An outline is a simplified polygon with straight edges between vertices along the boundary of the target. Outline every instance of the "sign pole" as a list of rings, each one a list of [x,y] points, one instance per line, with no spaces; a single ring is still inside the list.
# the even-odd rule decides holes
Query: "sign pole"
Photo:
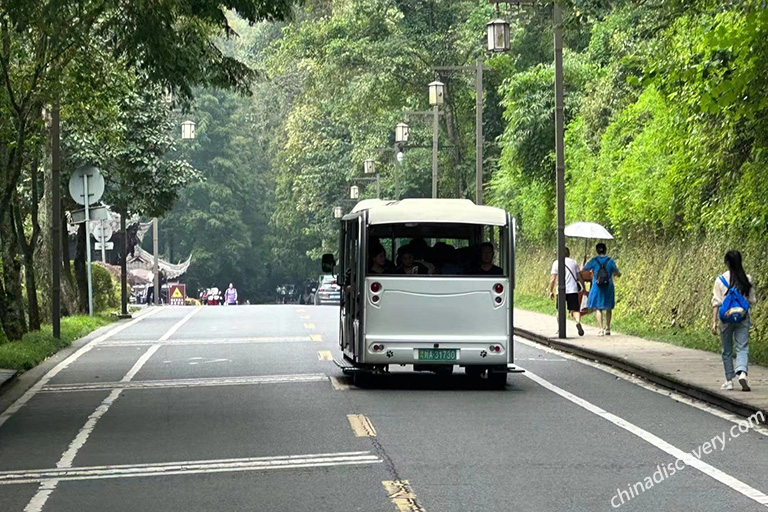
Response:
[[[107,241],[105,235],[104,237],[105,230],[105,226],[103,218],[101,221],[100,219],[100,224],[102,236],[100,237],[102,238],[101,243],[102,241],[101,248],[101,258],[103,263],[106,263],[106,250],[105,246]]]
[[[88,301],[89,316],[93,316],[93,290],[92,283],[91,254],[91,244],[90,240],[91,236],[90,229],[90,217],[89,206],[90,200],[88,184],[88,173],[83,173],[84,190],[85,224],[86,241],[87,271]]]
[[[160,305],[160,286],[158,252],[159,252],[158,241],[158,218],[154,217],[152,221],[153,223],[153,246],[154,258],[153,262],[154,282],[154,305]]]

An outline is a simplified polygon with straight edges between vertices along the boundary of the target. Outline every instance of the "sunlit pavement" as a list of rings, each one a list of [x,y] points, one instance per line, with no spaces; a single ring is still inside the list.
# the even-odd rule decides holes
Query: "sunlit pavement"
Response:
[[[460,369],[450,377],[397,372],[378,378],[367,389],[354,388],[332,361],[338,354],[338,307],[282,305],[223,307],[165,307],[149,312],[121,330],[85,346],[61,369],[28,394],[24,406],[0,419],[0,511],[95,511],[150,510],[177,511],[408,511],[610,510],[617,505],[626,510],[758,510],[768,483],[766,436],[753,430],[728,440],[706,455],[700,446],[734,427],[727,418],[687,405],[583,363],[521,343],[516,344],[517,363],[529,373],[510,376],[506,390],[488,390],[466,378]],[[660,479],[654,472],[676,462],[676,451],[700,453],[701,460]]]

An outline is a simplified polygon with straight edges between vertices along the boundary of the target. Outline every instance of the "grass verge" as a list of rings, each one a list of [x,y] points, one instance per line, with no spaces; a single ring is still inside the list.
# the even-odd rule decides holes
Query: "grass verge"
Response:
[[[60,350],[69,346],[76,340],[103,326],[107,325],[115,321],[115,317],[110,313],[103,313],[93,317],[85,315],[70,316],[61,319],[61,339],[54,338],[52,334],[52,326],[44,325],[40,331],[26,333],[20,341],[4,342],[0,344],[0,368],[13,369],[23,372],[32,368]]]
[[[611,327],[612,331],[651,340],[664,342],[684,347],[719,353],[721,349],[720,338],[712,335],[708,328],[683,328],[675,327],[661,328],[650,326],[640,315],[632,314],[621,316],[614,313]],[[550,300],[546,297],[533,295],[515,294],[515,308],[538,312],[556,316],[555,302]],[[768,365],[768,351],[750,344],[750,362],[762,365]],[[597,326],[595,314],[590,314],[583,318],[582,322],[588,325]]]

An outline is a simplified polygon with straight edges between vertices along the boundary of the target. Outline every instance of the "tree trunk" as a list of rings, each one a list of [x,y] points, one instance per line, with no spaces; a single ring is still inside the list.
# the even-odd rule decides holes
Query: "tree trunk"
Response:
[[[17,205],[14,209],[14,221],[23,257],[25,282],[26,286],[29,321],[29,326],[30,330],[39,330],[41,325],[37,293],[34,260],[34,251],[37,235],[33,230],[32,239],[31,243],[27,243],[25,236],[23,221],[20,209]]]
[[[62,200],[61,215],[59,221],[61,224],[61,237],[62,271],[61,276],[62,306],[62,316],[67,316],[76,313],[79,308],[78,291],[72,271],[71,258],[69,247],[69,241],[68,222],[66,218],[64,202]]]
[[[23,302],[23,294],[21,280],[21,264],[18,257],[19,251],[17,234],[15,229],[11,205],[9,204],[4,209],[0,210],[0,255],[2,259],[5,306],[2,310],[2,321],[4,330],[9,340],[19,340],[27,330]]]

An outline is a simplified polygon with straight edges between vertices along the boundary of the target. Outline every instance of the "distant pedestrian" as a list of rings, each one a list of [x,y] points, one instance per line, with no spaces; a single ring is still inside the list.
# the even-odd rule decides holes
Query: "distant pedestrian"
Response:
[[[227,305],[237,305],[237,291],[234,287],[232,283],[230,283],[229,286],[224,295],[224,300]]]
[[[748,361],[748,348],[749,328],[751,327],[750,306],[756,304],[756,293],[750,276],[745,273],[742,263],[742,256],[739,251],[731,250],[726,253],[724,263],[728,270],[715,279],[712,302],[713,309],[712,324],[712,332],[716,337],[719,324],[722,347],[722,357],[726,380],[720,389],[733,390],[733,380],[737,377],[743,391],[751,391],[747,381]],[[734,372],[733,355],[734,343],[736,347],[736,367]]]
[[[614,277],[620,277],[621,274],[614,260],[607,256],[607,246],[603,243],[597,243],[596,248],[596,255],[584,266],[584,270],[591,271],[593,275],[588,301],[587,308],[595,310],[601,336],[611,334],[612,311],[615,306],[615,296]],[[603,321],[605,317],[605,328]]]
[[[565,251],[565,266],[566,270],[565,279],[565,298],[567,309],[576,321],[577,330],[580,336],[584,336],[584,332],[581,322],[581,310],[579,296],[579,292],[585,288],[584,282],[581,276],[578,263],[574,260],[570,258],[570,250],[566,246]],[[558,260],[555,260],[552,265],[551,272],[551,277],[549,285],[550,299],[555,299],[554,287],[556,283],[559,269]]]

